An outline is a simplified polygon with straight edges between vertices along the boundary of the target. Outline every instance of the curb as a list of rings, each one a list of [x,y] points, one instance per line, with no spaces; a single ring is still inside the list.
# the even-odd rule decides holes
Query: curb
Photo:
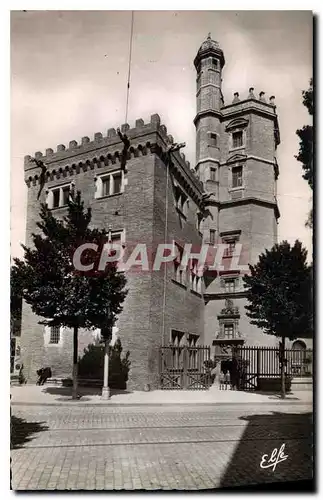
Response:
[[[74,406],[85,407],[89,406],[114,407],[154,407],[177,406],[226,406],[243,405],[248,406],[257,404],[258,405],[306,405],[312,407],[314,402],[303,401],[299,400],[298,401],[292,400],[283,401],[277,400],[278,401],[248,402],[206,402],[166,403],[112,403],[114,402],[96,403],[91,402],[87,403],[75,399],[75,402],[67,401],[49,403],[37,402],[11,402],[11,406]]]

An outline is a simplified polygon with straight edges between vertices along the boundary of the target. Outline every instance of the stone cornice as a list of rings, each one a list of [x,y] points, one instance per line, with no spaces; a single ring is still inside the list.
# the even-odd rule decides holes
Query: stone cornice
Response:
[[[230,293],[226,292],[210,293],[204,292],[203,296],[204,298],[205,303],[209,302],[211,300],[222,300],[228,298],[233,298],[231,299],[238,298],[243,298],[247,297],[247,292],[245,291],[241,291],[237,292],[232,292]]]
[[[228,208],[235,206],[250,204],[256,205],[263,206],[274,209],[276,218],[280,217],[279,209],[277,203],[262,199],[253,197],[246,197],[241,199],[233,200],[221,201],[210,199],[205,204],[205,206],[216,206],[220,210]]]
[[[222,114],[220,110],[209,109],[205,109],[207,110],[200,111],[197,113],[193,121],[194,125],[196,126],[197,123],[200,118],[206,116],[211,115],[217,117],[221,120],[222,120]]]

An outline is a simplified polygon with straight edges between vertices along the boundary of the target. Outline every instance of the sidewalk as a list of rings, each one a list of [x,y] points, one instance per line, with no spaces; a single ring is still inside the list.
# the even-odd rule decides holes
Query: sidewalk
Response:
[[[312,391],[296,391],[287,395],[285,400],[281,400],[279,395],[226,390],[219,390],[214,387],[204,391],[187,391],[183,390],[177,391],[157,390],[149,392],[138,391],[132,392],[122,391],[116,392],[112,391],[110,400],[102,400],[99,389],[95,389],[80,387],[79,393],[82,397],[77,400],[71,400],[71,389],[47,384],[43,386],[30,385],[18,386],[11,386],[10,390],[11,398],[11,404],[40,405],[124,405],[160,405],[199,404],[257,404],[261,403],[284,404],[305,404],[312,405]]]

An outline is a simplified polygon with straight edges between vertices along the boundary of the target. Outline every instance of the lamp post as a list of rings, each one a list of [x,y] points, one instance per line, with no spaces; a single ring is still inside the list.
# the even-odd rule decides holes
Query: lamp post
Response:
[[[109,374],[109,350],[112,332],[112,328],[110,327],[106,327],[108,328],[101,329],[101,333],[104,338],[105,349],[104,350],[104,376],[102,392],[102,399],[106,400],[110,399],[110,391],[108,382]]]

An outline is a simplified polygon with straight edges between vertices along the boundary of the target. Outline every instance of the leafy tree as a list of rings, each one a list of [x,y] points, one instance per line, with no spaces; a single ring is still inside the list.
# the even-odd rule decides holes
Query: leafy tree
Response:
[[[305,125],[302,129],[298,129],[296,132],[300,140],[300,146],[298,155],[294,157],[302,164],[303,172],[303,177],[308,183],[312,190],[314,181],[313,174],[313,125]],[[302,92],[304,106],[306,107],[308,111],[310,116],[313,116],[313,81],[311,78],[310,82],[310,86],[308,90]],[[313,214],[311,209],[308,220],[306,225],[312,228],[313,220]]]
[[[10,325],[11,335],[17,332],[17,330],[20,330],[21,319],[22,309],[22,298],[23,284],[20,278],[16,268],[12,265],[10,272]]]
[[[73,329],[73,398],[77,398],[78,348],[78,332],[80,328],[93,329],[99,328],[110,331],[122,309],[122,305],[127,293],[125,289],[126,281],[124,273],[118,272],[116,262],[109,262],[103,271],[98,270],[98,264],[102,248],[108,237],[107,231],[90,228],[91,216],[90,207],[86,211],[79,191],[74,200],[69,200],[67,214],[62,220],[55,218],[52,212],[45,204],[41,205],[40,220],[37,224],[42,233],[32,235],[33,248],[24,247],[24,260],[15,259],[14,271],[22,284],[22,294],[25,301],[30,304],[34,313],[43,318],[39,323],[50,326],[61,326]],[[95,261],[92,272],[76,270],[73,261],[73,257],[77,248],[84,243],[93,243],[99,247],[94,257],[92,249],[82,252],[82,265],[88,265]]]
[[[307,251],[297,239],[293,247],[286,241],[275,245],[271,250],[267,250],[259,256],[258,262],[255,266],[249,265],[250,275],[244,275],[244,286],[248,292],[248,305],[246,305],[247,316],[251,319],[251,323],[263,329],[264,333],[281,337],[281,383],[282,397],[285,397],[285,375],[284,364],[285,342],[286,338],[292,339],[311,336],[313,331],[312,300],[312,268],[306,264]]]

